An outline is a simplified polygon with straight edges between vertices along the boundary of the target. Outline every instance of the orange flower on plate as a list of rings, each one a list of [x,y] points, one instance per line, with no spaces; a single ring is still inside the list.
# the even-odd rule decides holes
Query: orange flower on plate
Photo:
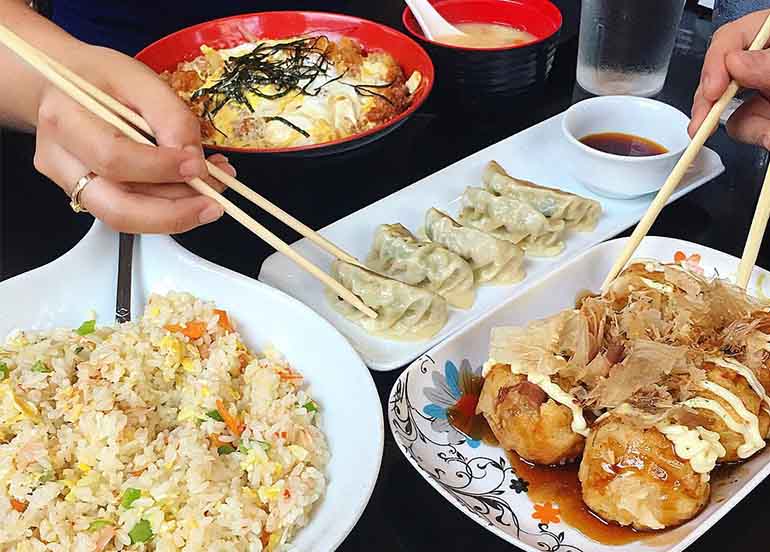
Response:
[[[676,251],[674,255],[674,262],[681,265],[692,272],[703,275],[704,271],[700,265],[701,259],[701,255],[697,253],[688,256],[683,251]]]
[[[547,525],[555,523],[560,523],[560,509],[556,506],[549,502],[541,504],[534,504],[534,511],[532,514],[532,518],[540,520],[541,523]]]

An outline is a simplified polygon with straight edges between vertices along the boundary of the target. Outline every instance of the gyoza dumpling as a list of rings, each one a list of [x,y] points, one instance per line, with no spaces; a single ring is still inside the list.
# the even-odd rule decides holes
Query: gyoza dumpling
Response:
[[[400,224],[385,224],[379,226],[375,234],[374,242],[366,263],[368,267],[380,273],[408,284],[427,289],[441,295],[453,306],[460,308],[469,308],[475,299],[474,276],[471,267],[463,258],[438,244],[419,240]]]
[[[523,268],[524,255],[522,249],[508,241],[499,239],[478,229],[463,226],[438,209],[432,208],[427,211],[425,221],[425,233],[428,239],[443,246],[462,257],[469,262],[473,270],[476,283],[511,284],[522,280],[526,274]]]
[[[557,189],[540,186],[532,182],[511,177],[496,161],[490,161],[484,172],[483,181],[487,189],[495,194],[509,197],[527,202],[545,216],[552,220],[563,220],[568,228],[573,228],[579,231],[591,231],[595,229],[602,212],[601,204],[599,202]]]
[[[529,254],[535,256],[554,256],[560,254],[564,248],[563,233],[565,229],[565,221],[552,221],[526,202],[505,196],[497,196],[484,189],[468,186],[462,197],[462,210],[459,217],[460,222],[514,243],[521,247]]]
[[[335,295],[333,291],[327,289],[327,296],[333,308],[347,318],[363,327],[368,332],[391,338],[417,341],[432,338],[445,324],[448,317],[447,303],[443,298],[427,290],[408,285],[345,262],[337,260],[332,265],[331,275],[377,313],[378,317],[374,319],[367,316]]]

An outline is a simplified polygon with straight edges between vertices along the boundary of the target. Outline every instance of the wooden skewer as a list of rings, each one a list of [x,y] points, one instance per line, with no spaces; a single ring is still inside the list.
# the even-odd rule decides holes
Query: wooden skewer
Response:
[[[300,221],[271,202],[237,179],[228,174],[212,163],[206,161],[208,171],[212,176],[293,229],[335,257],[355,265],[362,266],[357,259],[328,240]],[[141,115],[137,113],[78,75],[43,52],[38,51],[39,56],[47,63],[62,75],[102,104],[145,133],[149,136],[154,136],[153,130]]]
[[[155,146],[148,138],[60,74],[41,57],[36,49],[6,27],[0,24],[0,41],[67,95],[97,116],[114,126],[130,138],[140,143]],[[292,248],[199,178],[193,178],[187,184],[200,193],[217,201],[227,213],[278,251],[282,253],[334,291],[340,297],[371,318],[377,318],[377,313],[367,306],[354,294],[325,272],[296,252]]]
[[[759,252],[770,215],[770,165],[769,165],[764,179],[757,205],[742,256],[739,265],[736,280],[737,285],[745,289],[749,282]]]
[[[740,87],[733,79],[718,101],[714,104],[680,159],[675,166],[630,237],[623,250],[608,274],[602,286],[602,290],[606,290],[608,286],[617,276],[631,258],[639,245],[666,204],[672,193],[677,188],[689,167],[693,162],[702,148],[705,142],[719,123],[719,118]],[[770,16],[769,14],[748,50],[752,51],[764,48],[770,37]]]

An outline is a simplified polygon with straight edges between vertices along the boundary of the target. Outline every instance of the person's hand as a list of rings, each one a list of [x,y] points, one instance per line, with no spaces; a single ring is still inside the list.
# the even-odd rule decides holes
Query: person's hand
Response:
[[[146,66],[116,51],[84,44],[71,68],[92,83],[142,115],[152,128],[159,147],[138,144],[107,123],[96,117],[50,84],[44,88],[39,101],[34,167],[61,187],[69,195],[79,179],[91,171],[98,176],[87,185],[80,196],[82,205],[92,214],[117,231],[136,233],[179,233],[216,220],[223,215],[223,208],[213,200],[197,193],[184,182],[195,175],[205,179],[220,192],[225,187],[208,177],[201,146],[199,125],[195,116],[166,84]],[[215,155],[208,159],[233,176],[236,172],[223,155]]]
[[[770,10],[763,10],[745,16],[722,27],[715,33],[705,58],[699,85],[695,94],[692,111],[692,117],[688,132],[693,136],[714,104],[726,89],[732,78],[742,87],[755,90],[758,93],[745,102],[732,114],[727,123],[727,132],[733,138],[742,142],[758,145],[770,150],[770,50],[744,51],[754,39]]]

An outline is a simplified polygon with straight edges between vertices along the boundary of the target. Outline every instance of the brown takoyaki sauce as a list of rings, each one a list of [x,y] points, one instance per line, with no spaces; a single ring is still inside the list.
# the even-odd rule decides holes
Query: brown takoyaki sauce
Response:
[[[661,532],[641,532],[629,527],[623,527],[605,522],[591,512],[582,499],[581,487],[578,477],[578,462],[562,466],[545,466],[533,465],[521,459],[516,453],[508,451],[507,456],[517,475],[528,483],[527,494],[533,503],[552,503],[558,507],[560,517],[562,522],[578,530],[589,538],[606,545],[620,545],[649,538],[657,535]]]

